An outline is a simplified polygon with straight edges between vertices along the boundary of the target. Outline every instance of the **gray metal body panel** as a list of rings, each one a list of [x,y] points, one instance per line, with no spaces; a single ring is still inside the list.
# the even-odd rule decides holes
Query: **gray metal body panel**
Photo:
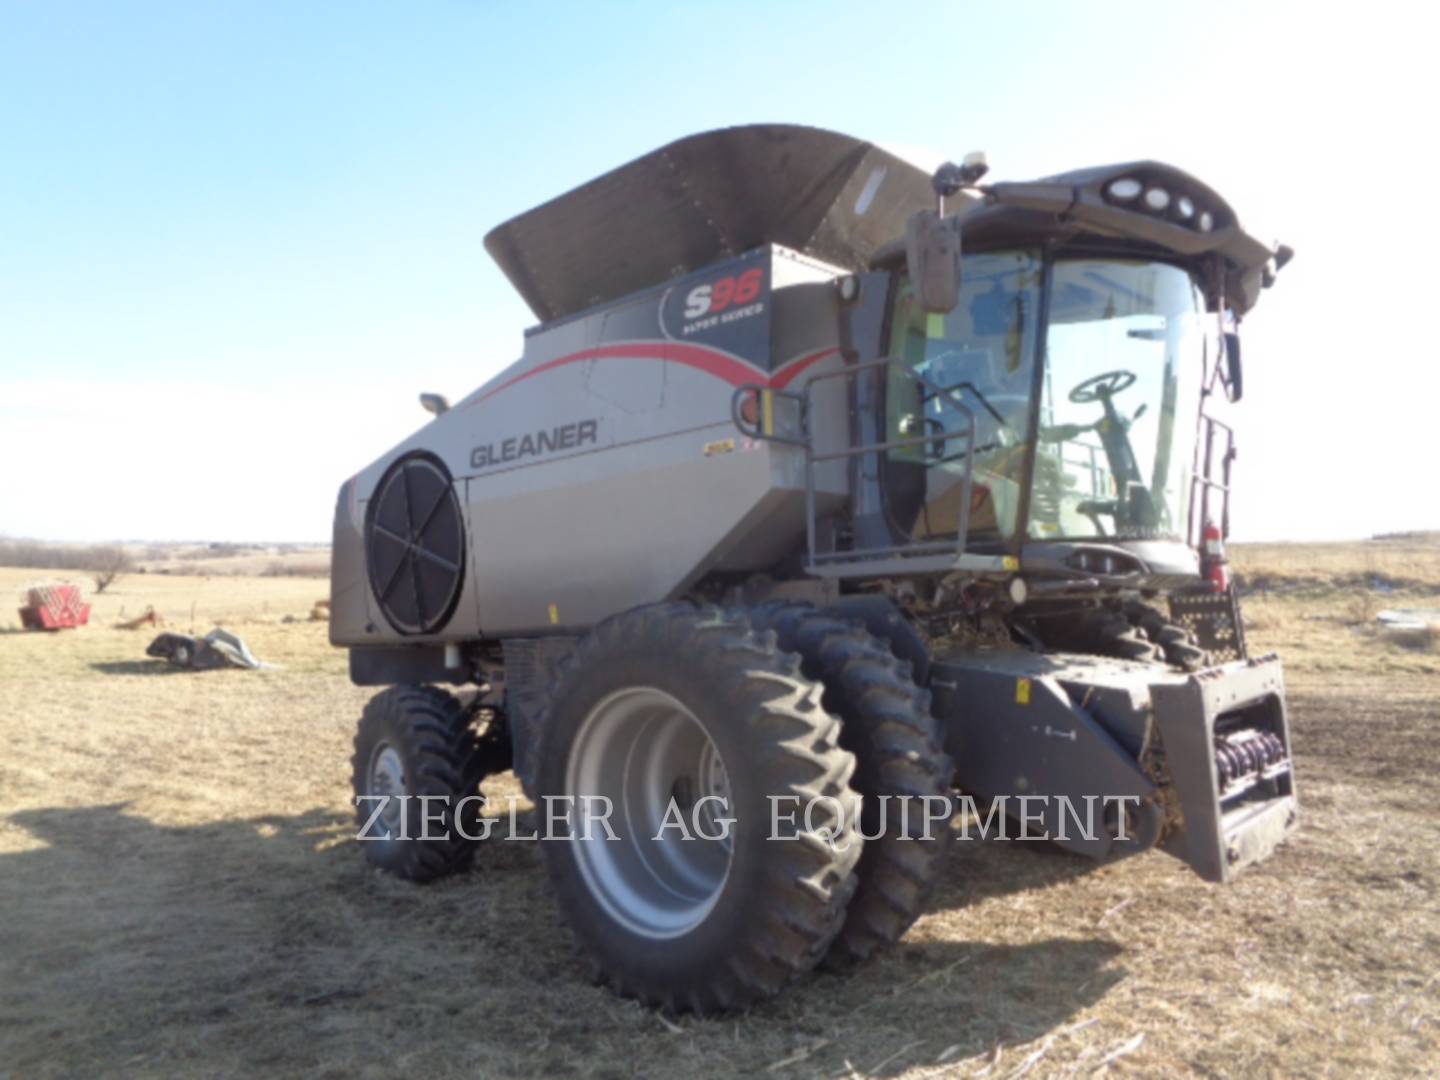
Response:
[[[1137,765],[1137,754],[1120,741],[1134,735],[1132,723],[1114,733],[1091,711],[1076,705],[1066,684],[1077,677],[1102,684],[1132,698],[1131,714],[1140,713],[1145,676],[1154,676],[1156,668],[1080,657],[1037,654],[1020,649],[937,657],[929,673],[935,713],[946,727],[948,751],[956,763],[956,783],[967,791],[993,798],[1044,797],[1036,815],[1051,836],[1067,835],[1060,846],[1097,858],[1110,853],[1109,837],[1078,835],[1064,803],[1083,813],[1087,797],[1148,799],[1156,789]]]
[[[1209,881],[1226,881],[1247,864],[1262,860],[1297,827],[1298,813],[1293,767],[1285,769],[1275,780],[1272,798],[1217,799],[1220,785],[1213,749],[1217,728],[1226,716],[1248,708],[1262,724],[1279,736],[1289,759],[1291,746],[1281,664],[1274,656],[1230,664],[1154,688],[1155,712],[1187,828],[1165,846]]]
[[[956,783],[965,790],[991,798],[1044,797],[1044,813],[1034,815],[1061,847],[1097,858],[1114,852],[1107,836],[1079,837],[1061,799],[1083,812],[1086,800],[1124,797],[1153,802],[1160,789],[1143,764],[1152,750],[1160,752],[1184,825],[1163,838],[1162,847],[1212,882],[1226,881],[1247,864],[1266,858],[1298,825],[1281,665],[1274,657],[1231,663],[1189,675],[1159,665],[1070,654],[1040,654],[1017,649],[944,656],[933,662],[930,679],[935,712],[947,731],[947,749],[956,762]],[[1230,795],[1219,780],[1216,759],[1217,732],[1238,720],[1278,736],[1287,757],[1266,784]]]
[[[347,482],[337,506],[330,637],[339,645],[413,644],[566,632],[635,606],[674,598],[710,570],[760,571],[772,566],[800,545],[805,531],[803,454],[792,447],[740,437],[731,420],[731,398],[739,385],[788,386],[793,379],[839,366],[839,308],[832,284],[837,268],[770,246],[602,308],[529,332],[524,357]],[[432,455],[449,471],[465,511],[469,557],[461,597],[450,621],[433,634],[400,634],[384,618],[365,568],[364,531],[368,502],[391,463],[417,451]],[[820,402],[815,423],[838,445],[847,437],[844,387],[838,382]],[[843,462],[817,474],[816,494],[826,511],[838,510],[846,490]],[[716,313],[694,316],[704,289],[744,297]],[[750,291],[736,291],[748,274]]]
[[[353,478],[342,485],[338,494],[332,532],[330,615],[329,620],[330,640],[334,645],[362,639],[372,621],[369,609],[370,588],[367,580],[366,561],[361,525],[362,519],[355,497],[356,486]]]

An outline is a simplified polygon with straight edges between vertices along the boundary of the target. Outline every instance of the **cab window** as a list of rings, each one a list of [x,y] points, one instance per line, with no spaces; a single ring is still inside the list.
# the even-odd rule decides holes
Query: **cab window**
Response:
[[[1005,541],[1017,535],[1020,500],[1027,476],[1030,416],[1042,263],[1037,251],[1022,250],[965,255],[960,303],[947,315],[927,314],[916,301],[907,279],[898,282],[891,322],[890,355],[906,371],[923,377],[925,384],[892,369],[886,387],[887,440],[927,434],[934,437],[923,443],[890,450],[886,467],[887,506],[893,527],[909,540],[931,540],[957,535],[969,410],[975,420],[974,461],[969,537],[973,542]]]

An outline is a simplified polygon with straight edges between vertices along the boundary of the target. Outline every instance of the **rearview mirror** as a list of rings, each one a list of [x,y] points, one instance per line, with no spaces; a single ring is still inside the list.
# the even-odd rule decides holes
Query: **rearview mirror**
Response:
[[[1222,360],[1225,366],[1224,382],[1228,401],[1237,402],[1241,399],[1243,391],[1243,373],[1241,363],[1241,352],[1239,334],[1227,331],[1223,336],[1223,346],[1224,350]]]
[[[928,313],[947,314],[957,306],[961,279],[961,236],[958,218],[942,218],[935,210],[921,210],[910,217],[906,231],[906,250],[907,268],[914,292],[923,310]]]

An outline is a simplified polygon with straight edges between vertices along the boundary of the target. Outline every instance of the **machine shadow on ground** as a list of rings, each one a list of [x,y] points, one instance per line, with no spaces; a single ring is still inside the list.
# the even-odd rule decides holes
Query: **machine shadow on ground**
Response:
[[[938,1029],[957,1060],[1042,1036],[1098,1000],[1125,976],[1117,945],[1101,940],[1056,938],[1002,945],[946,940],[909,940],[852,976],[817,974],[746,1016],[743,1047],[730,1020],[683,1019],[684,1047],[655,1015],[596,986],[552,902],[535,841],[495,841],[483,846],[474,871],[434,886],[410,886],[367,868],[347,817],[322,809],[177,827],[158,825],[115,805],[21,811],[3,823],[44,845],[0,856],[0,1059],[18,1069],[72,1069],[129,1063],[142,1069],[343,1067],[345,1062],[413,1061],[426,1029],[437,1026],[427,1061],[442,1072],[471,1061],[483,1071],[588,1073],[601,1062],[630,1059],[645,1073],[695,1067],[688,1054],[714,1052],[707,1069],[740,1073],[763,1069],[808,1046],[800,1072],[854,1058],[881,1076],[917,1065],[909,1053],[883,1064],[878,1058],[922,1034],[932,1061]],[[1071,873],[1073,859],[1036,857],[988,843],[980,857],[1014,863],[1020,872],[1004,875],[1018,889],[1052,872]],[[935,901],[938,908],[966,907],[985,895],[962,852]]]
[[[112,661],[92,662],[89,667],[100,674],[111,675],[142,676],[155,676],[177,674],[198,674],[195,669],[182,668],[163,660],[150,659],[133,661]]]

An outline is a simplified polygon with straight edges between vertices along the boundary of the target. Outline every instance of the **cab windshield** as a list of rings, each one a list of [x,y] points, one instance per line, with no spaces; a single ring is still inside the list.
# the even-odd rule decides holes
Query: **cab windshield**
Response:
[[[966,255],[960,303],[948,316],[924,314],[902,279],[891,324],[890,355],[920,380],[893,373],[887,387],[887,423],[891,439],[933,433],[934,441],[891,450],[887,461],[887,504],[893,525],[916,541],[956,535],[965,462],[966,409],[975,417],[975,445],[969,537],[977,545],[1018,539],[1184,538],[1199,389],[1204,366],[1203,300],[1187,272],[1165,263],[1111,258],[1058,258],[1051,269],[1038,410],[1033,407],[1043,272],[1039,251],[1013,251]],[[1033,457],[1033,483],[1027,507],[1023,494]]]

